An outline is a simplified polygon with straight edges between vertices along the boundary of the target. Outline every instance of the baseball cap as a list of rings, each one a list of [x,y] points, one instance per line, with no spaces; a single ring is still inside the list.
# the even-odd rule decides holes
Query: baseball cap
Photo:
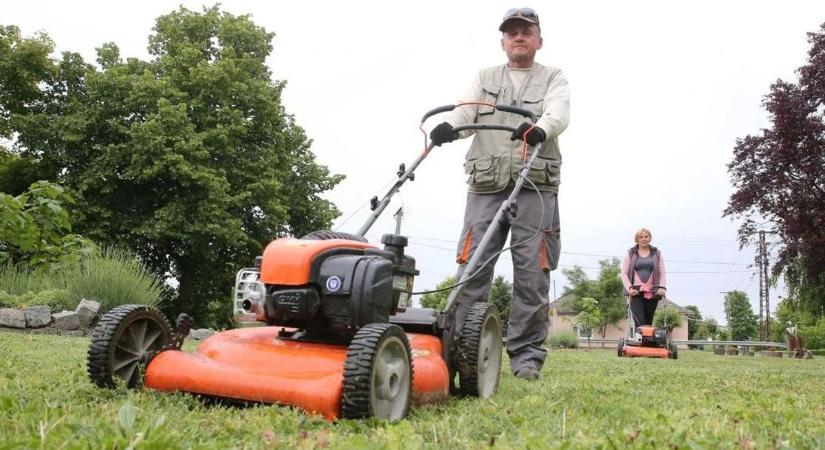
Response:
[[[504,31],[504,27],[507,22],[514,20],[520,20],[540,26],[538,14],[531,8],[514,8],[507,11],[504,16],[498,31]]]

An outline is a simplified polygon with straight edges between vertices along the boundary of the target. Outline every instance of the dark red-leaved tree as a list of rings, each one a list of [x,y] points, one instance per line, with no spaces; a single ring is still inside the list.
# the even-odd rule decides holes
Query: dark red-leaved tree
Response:
[[[825,115],[825,23],[817,33],[808,33],[808,40],[811,46],[807,63],[797,70],[799,77],[797,84],[777,79],[763,101],[772,123],[771,128],[761,130],[760,134],[737,139],[733,160],[729,163],[728,168],[735,191],[722,215],[745,219],[739,230],[740,244],[745,245],[754,239],[756,230],[769,228],[780,243],[778,256],[774,266],[774,274],[783,273],[793,296],[809,311],[821,316],[825,310]]]

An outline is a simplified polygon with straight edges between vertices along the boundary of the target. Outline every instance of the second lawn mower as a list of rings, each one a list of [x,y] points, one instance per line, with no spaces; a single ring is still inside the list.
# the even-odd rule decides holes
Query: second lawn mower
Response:
[[[628,338],[620,338],[617,348],[618,357],[643,357],[671,359],[677,359],[678,354],[678,350],[675,344],[670,341],[670,334],[666,326],[660,327],[655,327],[651,325],[636,325],[640,322],[635,317],[628,301],[627,309],[628,315]],[[640,286],[632,286],[637,290]],[[665,310],[665,317],[667,317],[667,310]],[[654,286],[654,292],[657,290]]]
[[[462,285],[481,265],[476,257],[471,258],[444,311],[412,307],[411,299],[414,276],[418,274],[414,258],[406,254],[407,237],[390,233],[382,236],[380,248],[363,237],[405,181],[413,179],[416,168],[434,147],[431,142],[409,168],[401,165],[396,182],[382,199],[373,198],[371,215],[356,234],[317,230],[300,239],[284,238],[271,242],[256,260],[256,267],[239,272],[234,298],[252,318],[271,326],[243,328],[221,332],[206,339],[193,354],[179,351],[192,320],[182,314],[175,330],[157,309],[140,305],[118,306],[103,317],[92,336],[87,365],[91,381],[102,387],[112,387],[121,379],[129,388],[143,385],[159,391],[180,391],[236,400],[294,405],[330,419],[375,417],[394,421],[406,416],[412,403],[423,404],[445,401],[451,394],[488,398],[497,388],[501,366],[502,342],[499,312],[494,305],[475,300],[465,318],[455,316],[459,306],[456,296]],[[503,203],[487,234],[494,234],[502,217],[516,197],[539,151],[534,151],[524,164],[511,197]],[[515,132],[512,125],[469,124],[454,130],[494,130]],[[502,113],[522,115],[535,122],[535,115],[523,109],[500,105],[487,105]],[[422,119],[453,109],[459,105],[449,105],[429,111]],[[474,254],[481,255],[485,239]]]

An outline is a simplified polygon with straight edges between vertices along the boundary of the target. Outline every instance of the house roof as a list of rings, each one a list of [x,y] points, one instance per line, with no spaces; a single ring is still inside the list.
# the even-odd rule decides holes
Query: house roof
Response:
[[[567,292],[549,304],[550,312],[552,315],[554,308],[557,315],[573,315],[577,314],[573,307],[576,299],[574,294]],[[680,314],[687,316],[692,316],[693,312],[690,310],[679,305],[667,298],[660,300],[657,309],[663,308],[666,306],[669,308],[676,308]]]

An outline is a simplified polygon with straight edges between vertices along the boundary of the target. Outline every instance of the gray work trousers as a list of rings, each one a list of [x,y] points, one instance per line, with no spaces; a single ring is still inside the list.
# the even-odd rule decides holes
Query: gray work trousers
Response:
[[[542,345],[548,335],[549,272],[557,267],[560,250],[560,233],[557,194],[522,189],[517,198],[517,214],[513,217],[505,216],[496,233],[481,256],[480,265],[502,249],[509,233],[511,252],[513,263],[513,294],[507,332],[507,349],[513,374],[528,365],[540,370],[548,352]],[[486,194],[468,193],[465,211],[464,225],[458,244],[457,261],[459,265],[456,277],[459,279],[498,210],[511,193],[512,187],[498,193]],[[473,303],[487,300],[494,275],[495,257],[465,284],[456,300],[460,301],[457,316],[461,321],[466,316],[466,312]]]

